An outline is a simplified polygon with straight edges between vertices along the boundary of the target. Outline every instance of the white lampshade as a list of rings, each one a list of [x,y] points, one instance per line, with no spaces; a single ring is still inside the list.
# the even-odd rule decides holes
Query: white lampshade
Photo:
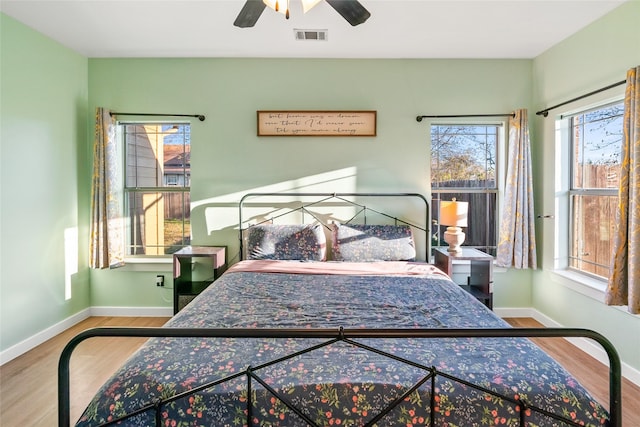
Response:
[[[446,226],[467,227],[468,206],[468,202],[458,202],[455,198],[451,201],[440,201],[440,214],[439,221],[440,225]]]

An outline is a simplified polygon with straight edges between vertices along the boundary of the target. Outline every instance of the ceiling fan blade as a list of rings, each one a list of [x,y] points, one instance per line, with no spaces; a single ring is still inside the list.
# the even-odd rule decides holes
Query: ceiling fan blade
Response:
[[[233,25],[242,28],[253,27],[261,15],[266,6],[262,0],[247,0],[238,15]]]
[[[365,22],[370,16],[370,12],[356,0],[325,0],[330,5],[353,26],[355,26]]]

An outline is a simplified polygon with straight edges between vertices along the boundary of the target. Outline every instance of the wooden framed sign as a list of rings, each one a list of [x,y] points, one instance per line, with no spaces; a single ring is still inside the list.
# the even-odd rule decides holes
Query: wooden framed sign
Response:
[[[376,111],[298,111],[294,110],[272,111],[257,111],[257,136],[376,136]]]

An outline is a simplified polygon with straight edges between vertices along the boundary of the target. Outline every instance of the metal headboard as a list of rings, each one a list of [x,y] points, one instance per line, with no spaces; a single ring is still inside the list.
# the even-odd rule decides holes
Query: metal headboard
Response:
[[[268,208],[282,207],[288,209],[283,213],[279,213],[262,220],[259,223],[269,222],[275,219],[298,211],[303,214],[308,214],[326,226],[324,222],[317,217],[312,208],[329,206],[333,203],[336,206],[356,208],[356,212],[351,219],[342,222],[348,223],[355,218],[362,217],[366,224],[367,212],[393,220],[395,224],[402,224],[410,226],[414,230],[424,234],[424,261],[428,261],[430,252],[429,205],[427,199],[419,193],[324,193],[320,192],[300,193],[287,192],[261,193],[257,192],[244,195],[241,199],[239,205],[239,228],[240,260],[244,255],[244,245],[243,232],[246,228],[244,213],[251,199],[274,197],[280,201],[267,203],[263,201],[258,205]],[[365,201],[386,200],[392,202],[394,198],[399,201],[412,199],[419,201],[421,213],[417,214],[416,221],[424,221],[424,226],[417,224],[409,219],[405,219],[384,213],[383,211],[364,204]]]

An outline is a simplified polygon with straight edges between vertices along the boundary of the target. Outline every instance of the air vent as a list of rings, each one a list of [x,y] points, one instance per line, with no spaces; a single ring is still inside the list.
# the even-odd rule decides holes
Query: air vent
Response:
[[[295,40],[307,40],[324,41],[328,41],[328,30],[325,29],[321,30],[294,29]]]

